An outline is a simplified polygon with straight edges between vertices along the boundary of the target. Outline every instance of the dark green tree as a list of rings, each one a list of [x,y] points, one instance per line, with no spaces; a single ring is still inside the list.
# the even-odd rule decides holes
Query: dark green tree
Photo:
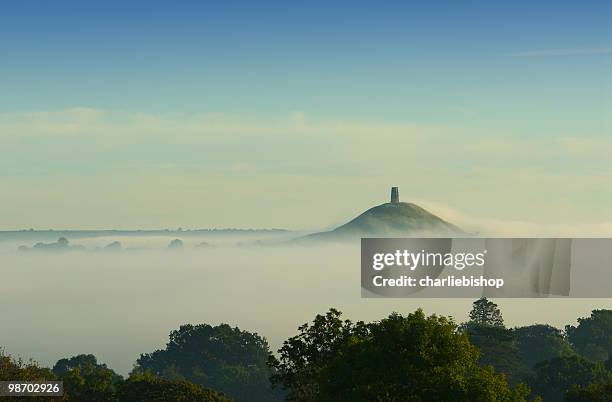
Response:
[[[223,394],[218,393],[184,380],[169,380],[155,377],[149,373],[143,373],[130,376],[119,388],[117,395],[117,402],[231,402],[231,400],[226,398]]]
[[[612,401],[612,380],[605,383],[595,383],[584,386],[574,386],[566,393],[565,400],[567,402],[608,402]]]
[[[3,349],[0,348],[0,381],[46,381],[57,380],[50,369],[40,367],[34,360],[24,361],[21,359],[16,359],[9,355],[4,353]],[[26,397],[0,397],[2,401],[17,401],[40,402],[38,401],[51,402],[61,401],[65,399],[61,397],[36,397],[28,396]]]
[[[504,327],[504,321],[501,312],[496,304],[483,297],[473,303],[473,307],[469,314],[470,321],[469,322],[473,324],[496,327]]]
[[[280,393],[272,389],[269,379],[272,372],[266,364],[270,353],[267,341],[257,334],[230,327],[226,324],[214,326],[202,325],[184,325],[170,333],[170,339],[165,349],[141,355],[137,362],[135,372],[151,371],[154,375],[170,379],[184,379],[211,389],[220,391],[237,401],[270,401],[282,399]]]
[[[54,365],[53,370],[57,377],[63,381],[64,385],[64,393],[68,396],[69,400],[88,401],[95,402],[116,401],[115,397],[117,386],[123,381],[122,377],[117,374],[104,364],[99,364],[95,356],[90,354],[82,354],[66,359],[61,359]]]
[[[341,312],[332,308],[324,315],[317,315],[311,325],[307,323],[298,328],[299,334],[285,341],[279,352],[279,357],[270,356],[269,363],[275,372],[271,379],[272,383],[289,391],[286,400],[299,401],[316,401],[319,393],[319,378],[321,372],[345,343],[355,341],[366,334],[365,324],[361,322],[354,324],[350,321],[341,319]]]
[[[168,380],[155,377],[149,372],[136,374],[125,381],[113,371],[104,364],[99,364],[93,355],[81,355],[58,361],[55,366],[56,375],[49,369],[40,367],[33,361],[25,362],[4,354],[0,348],[0,381],[12,380],[29,381],[39,381],[62,380],[64,385],[64,397],[0,397],[0,401],[57,402],[61,401],[76,402],[176,402],[227,402],[232,401],[219,393],[183,380]]]
[[[503,327],[469,323],[463,326],[463,330],[467,335],[471,344],[475,346],[480,352],[480,363],[485,366],[489,365],[493,366],[496,371],[505,374],[510,384],[515,385],[526,379],[530,373],[530,369],[523,360],[519,349],[516,337],[512,330]]]
[[[64,358],[57,361],[52,370],[57,375],[64,374],[71,370],[75,368],[83,368],[89,365],[98,366],[97,358],[91,354],[81,354],[68,358]]]
[[[571,355],[575,353],[570,345],[564,337],[562,331],[549,325],[543,325],[539,324],[516,328],[512,331],[514,335],[520,356],[526,367],[532,369],[537,363],[557,357]]]
[[[0,381],[20,380],[25,381],[50,380],[56,379],[52,372],[52,371],[47,368],[41,368],[34,360],[25,361],[21,359],[16,359],[9,355],[5,354],[1,348],[0,350]]]
[[[318,315],[311,326],[306,324],[299,328],[300,333],[287,341],[279,351],[280,357],[272,362],[277,372],[274,381],[289,388],[288,400],[301,401],[432,401],[522,401],[530,390],[523,385],[511,390],[502,375],[495,373],[491,367],[483,367],[478,362],[478,351],[470,344],[466,335],[458,333],[452,320],[436,316],[426,317],[421,310],[407,316],[393,314],[379,322],[367,324],[341,320],[338,310],[331,310],[324,316]]]
[[[459,327],[459,332],[466,333],[470,341],[480,352],[480,364],[493,366],[496,371],[505,374],[510,384],[515,385],[523,381],[530,374],[529,366],[522,360],[516,335],[512,330],[505,328],[501,311],[496,304],[483,297],[475,301],[469,315],[470,320]]]
[[[69,372],[77,368],[82,371],[89,367],[93,367],[97,369],[108,370],[112,375],[113,381],[121,381],[122,377],[114,372],[112,369],[108,368],[106,364],[98,362],[96,357],[91,354],[81,354],[68,358],[64,358],[57,361],[52,370],[56,376],[60,376]]]
[[[590,317],[578,319],[578,326],[567,326],[566,331],[568,340],[580,354],[594,361],[603,362],[607,360],[612,354],[612,310],[603,310],[593,310]]]
[[[593,383],[605,383],[611,379],[611,373],[600,363],[596,363],[577,355],[558,357],[544,362],[538,363],[535,367],[535,375],[531,383],[532,388],[535,393],[543,397],[544,401],[563,401],[565,395],[574,385],[579,386],[583,386]]]

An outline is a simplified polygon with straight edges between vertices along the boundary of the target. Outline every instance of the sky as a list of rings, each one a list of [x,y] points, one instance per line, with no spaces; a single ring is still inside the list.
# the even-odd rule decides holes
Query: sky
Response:
[[[488,231],[599,234],[612,232],[612,112],[612,3],[601,1],[494,4],[490,2],[233,1],[125,2],[27,1],[3,1],[0,24],[0,229],[271,227],[314,229],[333,226],[376,204],[387,201],[390,186],[399,185],[402,200],[416,202],[457,223]]]

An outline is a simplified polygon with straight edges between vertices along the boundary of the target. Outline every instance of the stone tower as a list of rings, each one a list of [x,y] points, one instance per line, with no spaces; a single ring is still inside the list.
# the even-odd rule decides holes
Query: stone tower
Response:
[[[398,187],[392,187],[391,190],[391,203],[399,203],[399,191]]]

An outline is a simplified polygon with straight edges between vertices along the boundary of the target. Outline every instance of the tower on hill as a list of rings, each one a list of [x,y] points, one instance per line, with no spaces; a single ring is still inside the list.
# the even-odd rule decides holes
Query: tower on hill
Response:
[[[392,187],[391,190],[391,203],[399,203],[399,191],[398,187]]]

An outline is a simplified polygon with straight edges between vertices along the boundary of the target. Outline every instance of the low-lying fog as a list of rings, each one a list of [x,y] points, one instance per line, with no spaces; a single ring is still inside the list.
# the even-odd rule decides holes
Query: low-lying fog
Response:
[[[87,251],[53,252],[16,252],[19,244],[7,242],[0,243],[0,315],[2,322],[0,345],[7,353],[36,360],[45,365],[51,365],[60,358],[82,353],[92,353],[120,373],[127,374],[139,355],[164,346],[170,331],[185,323],[225,323],[265,335],[274,351],[289,337],[295,334],[298,326],[331,307],[337,307],[350,319],[376,320],[394,311],[409,313],[421,306],[428,312],[454,316],[458,322],[465,320],[473,299],[361,299],[360,294],[360,254],[358,246],[284,246],[241,247],[229,246],[246,239],[211,244],[216,247],[194,247],[207,239],[183,239],[185,247],[173,250],[165,248],[175,237],[96,238],[75,240],[69,243],[87,246]],[[535,323],[549,323],[558,327],[575,322],[577,317],[587,316],[593,308],[612,308],[612,300],[498,299],[507,324],[511,326]],[[121,241],[124,250],[113,252],[90,251],[115,241]]]

